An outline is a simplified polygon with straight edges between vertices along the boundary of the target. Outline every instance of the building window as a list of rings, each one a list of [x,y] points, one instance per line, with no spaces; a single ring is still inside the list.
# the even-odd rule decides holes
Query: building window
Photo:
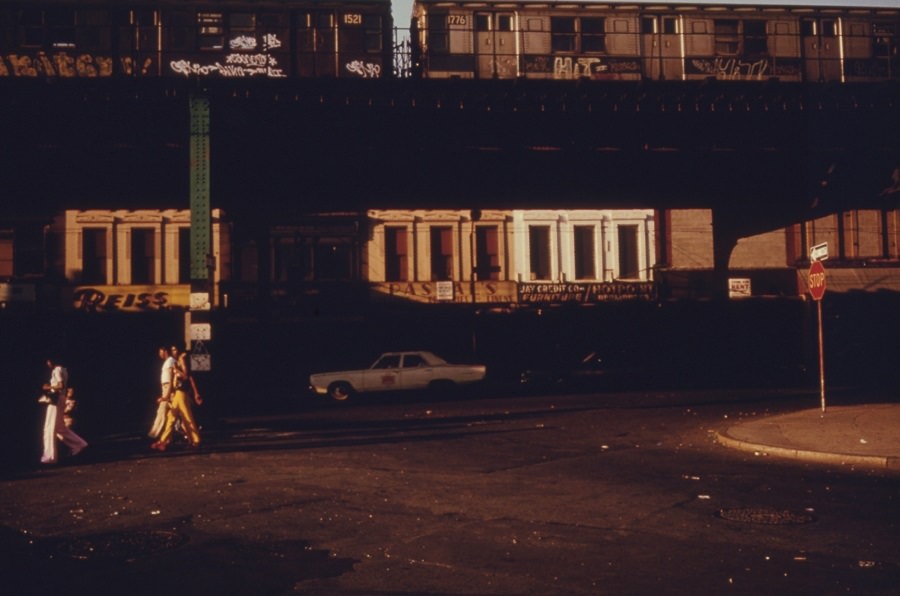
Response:
[[[596,279],[594,226],[574,226],[574,243],[575,275],[576,279]]]
[[[307,265],[301,239],[288,234],[274,238],[273,265],[273,282],[295,282],[304,280]]]
[[[82,282],[88,284],[107,284],[107,228],[83,228],[82,233]]]
[[[385,271],[386,281],[408,281],[408,233],[405,227],[385,227]]]
[[[550,226],[529,226],[530,269],[531,278],[538,280],[547,280],[551,278],[550,257]]]
[[[185,227],[178,230],[178,284],[187,284],[191,282],[191,261],[190,228]]]
[[[154,248],[155,230],[151,228],[134,228],[131,232],[131,284],[152,284],[156,283],[155,276],[155,252]]]
[[[476,264],[477,278],[480,280],[499,280],[501,271],[499,251],[499,235],[498,228],[494,226],[480,226],[476,228]]]
[[[14,238],[12,230],[0,230],[0,278],[10,277],[13,276],[14,248]]]
[[[313,245],[313,279],[318,280],[342,280],[346,281],[353,280],[353,252],[351,244],[346,242],[326,239],[320,239]]]
[[[436,227],[431,227],[431,279],[435,281],[453,280],[453,252],[452,231],[451,227]]]
[[[619,278],[624,279],[640,279],[640,273],[638,243],[638,225],[619,225],[617,232],[618,237],[619,269]]]

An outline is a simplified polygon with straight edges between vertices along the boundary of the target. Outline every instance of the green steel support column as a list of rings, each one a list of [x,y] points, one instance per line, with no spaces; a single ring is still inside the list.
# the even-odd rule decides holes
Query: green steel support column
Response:
[[[210,160],[209,119],[209,98],[191,93],[190,102],[190,198],[191,220],[190,242],[191,246],[191,292],[211,291],[212,285],[210,261],[212,257],[211,249]]]
[[[205,342],[211,339],[211,327],[210,310],[214,301],[214,272],[215,266],[211,240],[210,167],[209,99],[201,94],[191,94],[189,102],[190,120],[189,162],[191,226],[190,231],[191,259],[191,292],[190,309],[185,314],[185,343],[191,350],[191,369],[196,372],[207,372],[211,370],[211,358]]]

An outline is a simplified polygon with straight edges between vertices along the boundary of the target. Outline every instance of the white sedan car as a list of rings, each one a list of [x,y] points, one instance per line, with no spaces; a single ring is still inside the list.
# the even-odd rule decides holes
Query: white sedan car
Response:
[[[486,373],[486,367],[482,365],[451,364],[429,351],[384,352],[368,369],[319,373],[310,375],[310,387],[316,394],[327,395],[342,402],[355,393],[407,389],[430,389],[435,390],[446,389],[483,380]]]

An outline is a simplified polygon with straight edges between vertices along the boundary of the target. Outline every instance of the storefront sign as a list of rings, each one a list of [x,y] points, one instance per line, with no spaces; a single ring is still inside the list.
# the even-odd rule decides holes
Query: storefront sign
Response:
[[[72,296],[71,305],[74,309],[89,312],[143,312],[163,310],[183,310],[189,307],[190,294],[188,285],[172,285],[138,286],[131,285],[115,286],[103,286],[75,287]]]
[[[524,304],[600,303],[606,302],[629,301],[653,301],[656,296],[654,282],[617,282],[595,283],[561,283],[522,283],[518,285],[518,302]]]
[[[751,284],[751,280],[748,278],[729,278],[728,282],[729,286],[729,298],[735,299],[736,298],[742,298],[751,297],[752,293]]]
[[[516,290],[514,282],[504,281],[483,281],[474,283],[475,297],[474,302],[472,296],[472,284],[468,282],[449,282],[452,286],[448,289],[444,282],[389,282],[373,284],[373,289],[376,293],[420,302],[433,303],[440,301],[442,303],[500,303],[507,304],[516,302]]]

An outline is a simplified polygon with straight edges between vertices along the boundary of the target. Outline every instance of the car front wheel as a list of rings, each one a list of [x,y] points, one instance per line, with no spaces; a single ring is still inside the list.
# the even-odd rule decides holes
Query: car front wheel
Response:
[[[328,389],[328,395],[337,401],[345,401],[352,393],[352,387],[347,383],[342,381],[331,383]]]

